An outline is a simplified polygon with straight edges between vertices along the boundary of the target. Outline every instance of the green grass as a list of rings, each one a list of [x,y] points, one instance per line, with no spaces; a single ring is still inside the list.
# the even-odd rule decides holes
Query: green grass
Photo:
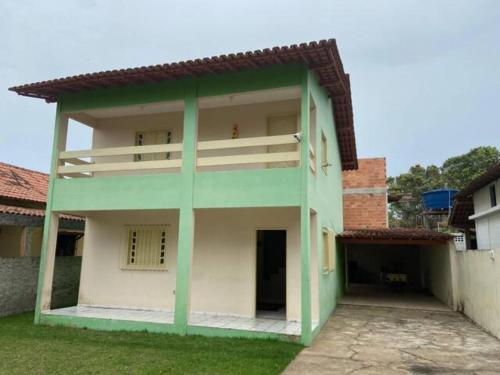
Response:
[[[0,318],[0,374],[9,374],[171,374],[279,374],[303,347],[297,344],[268,340],[221,338],[211,338],[199,336],[182,336],[141,332],[123,332],[95,331],[83,329],[64,327],[34,326],[32,313]]]

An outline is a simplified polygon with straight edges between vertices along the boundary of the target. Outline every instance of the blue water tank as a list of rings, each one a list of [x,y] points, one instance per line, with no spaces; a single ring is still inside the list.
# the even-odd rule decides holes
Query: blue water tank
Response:
[[[435,211],[448,210],[453,204],[453,200],[458,191],[453,189],[444,189],[438,189],[422,193],[422,197],[425,209],[428,210]]]

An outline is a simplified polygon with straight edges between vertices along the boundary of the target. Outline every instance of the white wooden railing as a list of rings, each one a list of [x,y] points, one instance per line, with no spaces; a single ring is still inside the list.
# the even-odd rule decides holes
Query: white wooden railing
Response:
[[[219,156],[198,156],[197,161],[197,166],[200,167],[246,164],[284,162],[298,162],[300,159],[299,149],[292,151],[238,154]],[[298,134],[257,137],[225,140],[203,141],[199,141],[197,147],[197,151],[218,150],[244,148],[263,146],[290,145],[297,144],[301,138]]]
[[[106,148],[74,151],[63,151],[59,153],[59,157],[60,165],[57,171],[59,175],[70,177],[91,177],[93,172],[129,171],[177,168],[181,167],[181,159],[174,159],[139,161],[102,162],[97,163],[81,159],[84,158],[106,157],[123,156],[131,156],[157,153],[182,152],[182,143],[176,144],[164,144],[158,145],[136,146]]]
[[[183,147],[181,142],[177,144],[169,144],[104,148],[87,150],[69,151],[63,151],[59,153],[59,165],[57,171],[58,175],[68,177],[92,177],[94,172],[104,172],[150,170],[161,169],[180,168],[182,163],[181,158],[143,161],[133,161],[134,155],[141,155],[159,153],[182,153]],[[292,151],[262,152],[262,147],[258,152],[250,153],[247,149],[243,155],[239,149],[263,146],[297,145],[300,141],[300,134],[283,135],[221,140],[201,141],[197,142],[197,154],[196,165],[200,167],[238,165],[264,163],[299,162],[300,158],[299,146]],[[235,149],[231,155],[215,156],[202,156],[204,151],[222,150]],[[95,158],[117,157],[118,156],[131,156],[125,161],[112,161],[104,159],[96,162]],[[310,148],[313,158],[315,152]],[[315,163],[310,163],[312,169]],[[84,159],[94,160],[90,161]]]

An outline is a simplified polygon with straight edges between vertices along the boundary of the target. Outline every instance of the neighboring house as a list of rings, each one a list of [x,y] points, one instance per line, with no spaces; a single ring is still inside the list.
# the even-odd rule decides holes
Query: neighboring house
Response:
[[[500,164],[496,164],[479,176],[473,180],[455,196],[455,200],[449,220],[449,224],[464,231],[466,239],[466,249],[491,249],[500,248]]]
[[[41,270],[43,280],[39,287],[35,322],[107,329],[122,329],[227,336],[297,338],[309,345],[334,309],[343,288],[343,262],[336,262],[335,234],[343,232],[342,205],[342,171],[357,168],[350,87],[334,40],[330,40],[155,66],[88,74],[14,87],[9,90],[57,104],[51,175]],[[86,217],[85,238],[78,307],[51,311],[51,286],[57,229],[61,224],[61,215],[76,214]],[[74,120],[92,128],[92,150],[66,150],[67,126]]]
[[[36,293],[40,266],[40,257],[42,244],[48,182],[48,175],[43,173],[3,163],[0,163],[0,317],[34,310],[35,306]],[[67,215],[61,215],[59,230],[50,235],[55,239],[56,269],[53,281],[51,281],[53,306],[60,307],[67,306],[75,303],[77,299],[83,244],[84,222],[83,218]]]
[[[0,162],[0,257],[40,256],[48,181],[48,175],[43,173],[7,164]],[[80,218],[66,215],[62,218],[58,238],[57,255],[81,255],[83,244],[84,221]]]

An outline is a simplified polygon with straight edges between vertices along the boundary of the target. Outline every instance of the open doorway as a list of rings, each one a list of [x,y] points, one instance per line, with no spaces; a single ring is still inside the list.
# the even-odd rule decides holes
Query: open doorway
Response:
[[[286,318],[286,230],[257,230],[257,250],[256,315],[259,317]]]

